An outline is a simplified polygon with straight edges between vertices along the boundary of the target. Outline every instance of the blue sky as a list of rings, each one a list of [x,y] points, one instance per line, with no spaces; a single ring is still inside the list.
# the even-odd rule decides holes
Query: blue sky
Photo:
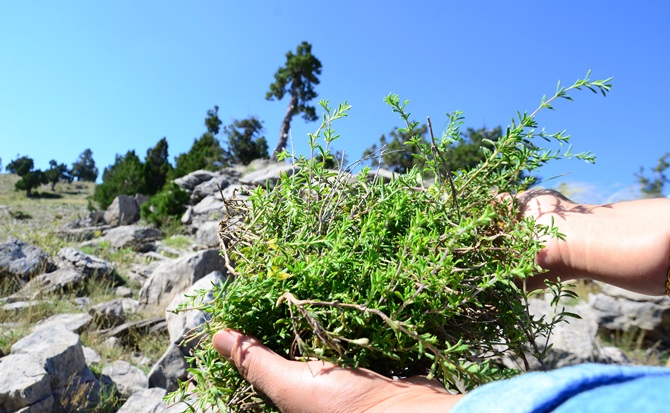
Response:
[[[304,40],[310,42],[324,69],[316,92],[334,105],[345,100],[353,106],[348,118],[335,127],[343,136],[334,146],[347,152],[350,160],[358,159],[364,150],[401,123],[381,99],[391,92],[410,100],[409,111],[422,123],[428,115],[437,129],[445,123],[445,112],[463,110],[469,128],[507,126],[516,111],[535,110],[543,94],[553,94],[558,80],[568,85],[592,68],[592,79],[614,77],[612,93],[606,98],[587,92],[576,93],[574,102],[560,101],[553,112],[544,112],[537,120],[550,131],[566,129],[572,136],[575,151],[593,151],[599,158],[594,166],[577,161],[557,162],[539,172],[544,177],[568,174],[547,184],[554,187],[563,181],[589,190],[583,197],[599,202],[624,195],[641,166],[650,167],[670,148],[668,129],[670,46],[669,3],[662,1],[619,2],[547,1],[439,1],[413,2],[390,0],[346,2],[278,1],[63,1],[5,1],[0,4],[0,153],[4,166],[18,154],[32,156],[38,168],[46,168],[50,159],[70,164],[89,147],[100,170],[113,163],[115,155],[134,149],[141,157],[163,137],[167,138],[171,157],[187,151],[204,130],[206,111],[217,104],[224,125],[251,115],[261,118],[270,147],[274,148],[288,101],[265,101],[265,94],[276,70],[285,62],[285,54]],[[306,151],[306,134],[318,126],[296,117],[292,124],[293,143],[298,153]]]

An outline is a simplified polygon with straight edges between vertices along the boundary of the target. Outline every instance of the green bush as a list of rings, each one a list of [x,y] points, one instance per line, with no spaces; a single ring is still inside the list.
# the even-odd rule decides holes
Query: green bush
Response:
[[[145,220],[159,227],[167,226],[176,221],[178,222],[181,216],[185,211],[189,201],[189,195],[175,183],[171,182],[164,186],[161,191],[149,198],[147,202],[143,203],[141,207],[141,217]]]
[[[444,153],[460,136],[461,114],[453,113],[445,133],[434,145],[416,138],[405,105],[393,94],[385,100],[406,122],[405,130],[427,170],[437,177],[433,186],[424,186],[417,167],[387,182],[364,171],[354,178],[345,172],[328,171],[318,159],[295,158],[296,173],[283,176],[274,190],[256,189],[247,201],[235,203],[237,212],[222,223],[223,253],[234,276],[223,286],[214,288],[215,301],[198,307],[212,316],[191,360],[193,378],[171,397],[186,400],[191,385],[199,408],[224,405],[230,411],[273,411],[272,403],[246,383],[236,370],[213,350],[210,335],[222,328],[234,328],[254,336],[285,358],[301,360],[316,358],[346,366],[367,368],[387,376],[406,377],[421,374],[436,378],[451,390],[460,391],[515,374],[495,361],[510,351],[526,361],[525,346],[529,342],[532,355],[543,358],[535,339],[569,314],[560,312],[552,319],[530,317],[527,306],[528,294],[517,282],[542,270],[534,264],[534,256],[542,247],[537,235],[560,236],[554,228],[536,225],[533,220],[517,220],[514,200],[498,201],[497,194],[524,188],[522,176],[551,160],[573,155],[568,151],[549,151],[527,143],[538,137],[563,144],[569,139],[562,133],[551,135],[536,130],[535,114],[521,114],[498,140],[485,142],[485,159],[474,169],[444,174]],[[349,108],[345,103],[333,111],[322,101],[326,113],[319,131],[309,136],[313,154],[324,156],[337,136],[331,128],[332,121],[345,116]],[[567,91],[584,87],[606,93],[610,87],[608,81],[589,81],[588,77],[558,91],[554,97],[542,100],[540,108],[549,108],[556,98],[569,98]],[[574,295],[559,284],[549,284],[555,298]],[[578,154],[576,158],[593,159],[589,154]],[[325,145],[316,139],[322,135]]]

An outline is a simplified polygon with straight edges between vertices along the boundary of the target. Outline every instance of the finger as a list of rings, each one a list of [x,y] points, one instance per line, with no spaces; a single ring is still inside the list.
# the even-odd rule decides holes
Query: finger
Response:
[[[259,390],[271,398],[283,386],[286,373],[292,369],[289,362],[269,349],[256,339],[234,330],[227,329],[219,332],[213,337],[213,346],[224,358],[233,363],[246,380]]]

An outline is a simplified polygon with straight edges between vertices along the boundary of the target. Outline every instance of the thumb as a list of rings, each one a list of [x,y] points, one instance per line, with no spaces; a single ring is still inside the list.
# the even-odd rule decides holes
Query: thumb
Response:
[[[271,398],[276,390],[287,370],[286,366],[289,362],[266,347],[258,340],[231,329],[225,329],[215,334],[212,342],[213,346],[222,357],[233,363],[243,377],[256,388]]]

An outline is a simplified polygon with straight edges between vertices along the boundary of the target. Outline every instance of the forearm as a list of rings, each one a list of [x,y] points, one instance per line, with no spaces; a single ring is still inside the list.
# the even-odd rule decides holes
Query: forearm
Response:
[[[665,286],[670,265],[670,199],[649,199],[601,205],[576,204],[564,199],[554,199],[550,202],[540,196],[527,202],[526,214],[535,217],[539,223],[550,226],[553,217],[553,223],[565,237],[565,241],[545,238],[546,247],[536,258],[536,262],[549,272],[538,277],[555,280],[558,276],[562,280],[582,278],[593,279],[645,294],[662,295],[666,292]]]

